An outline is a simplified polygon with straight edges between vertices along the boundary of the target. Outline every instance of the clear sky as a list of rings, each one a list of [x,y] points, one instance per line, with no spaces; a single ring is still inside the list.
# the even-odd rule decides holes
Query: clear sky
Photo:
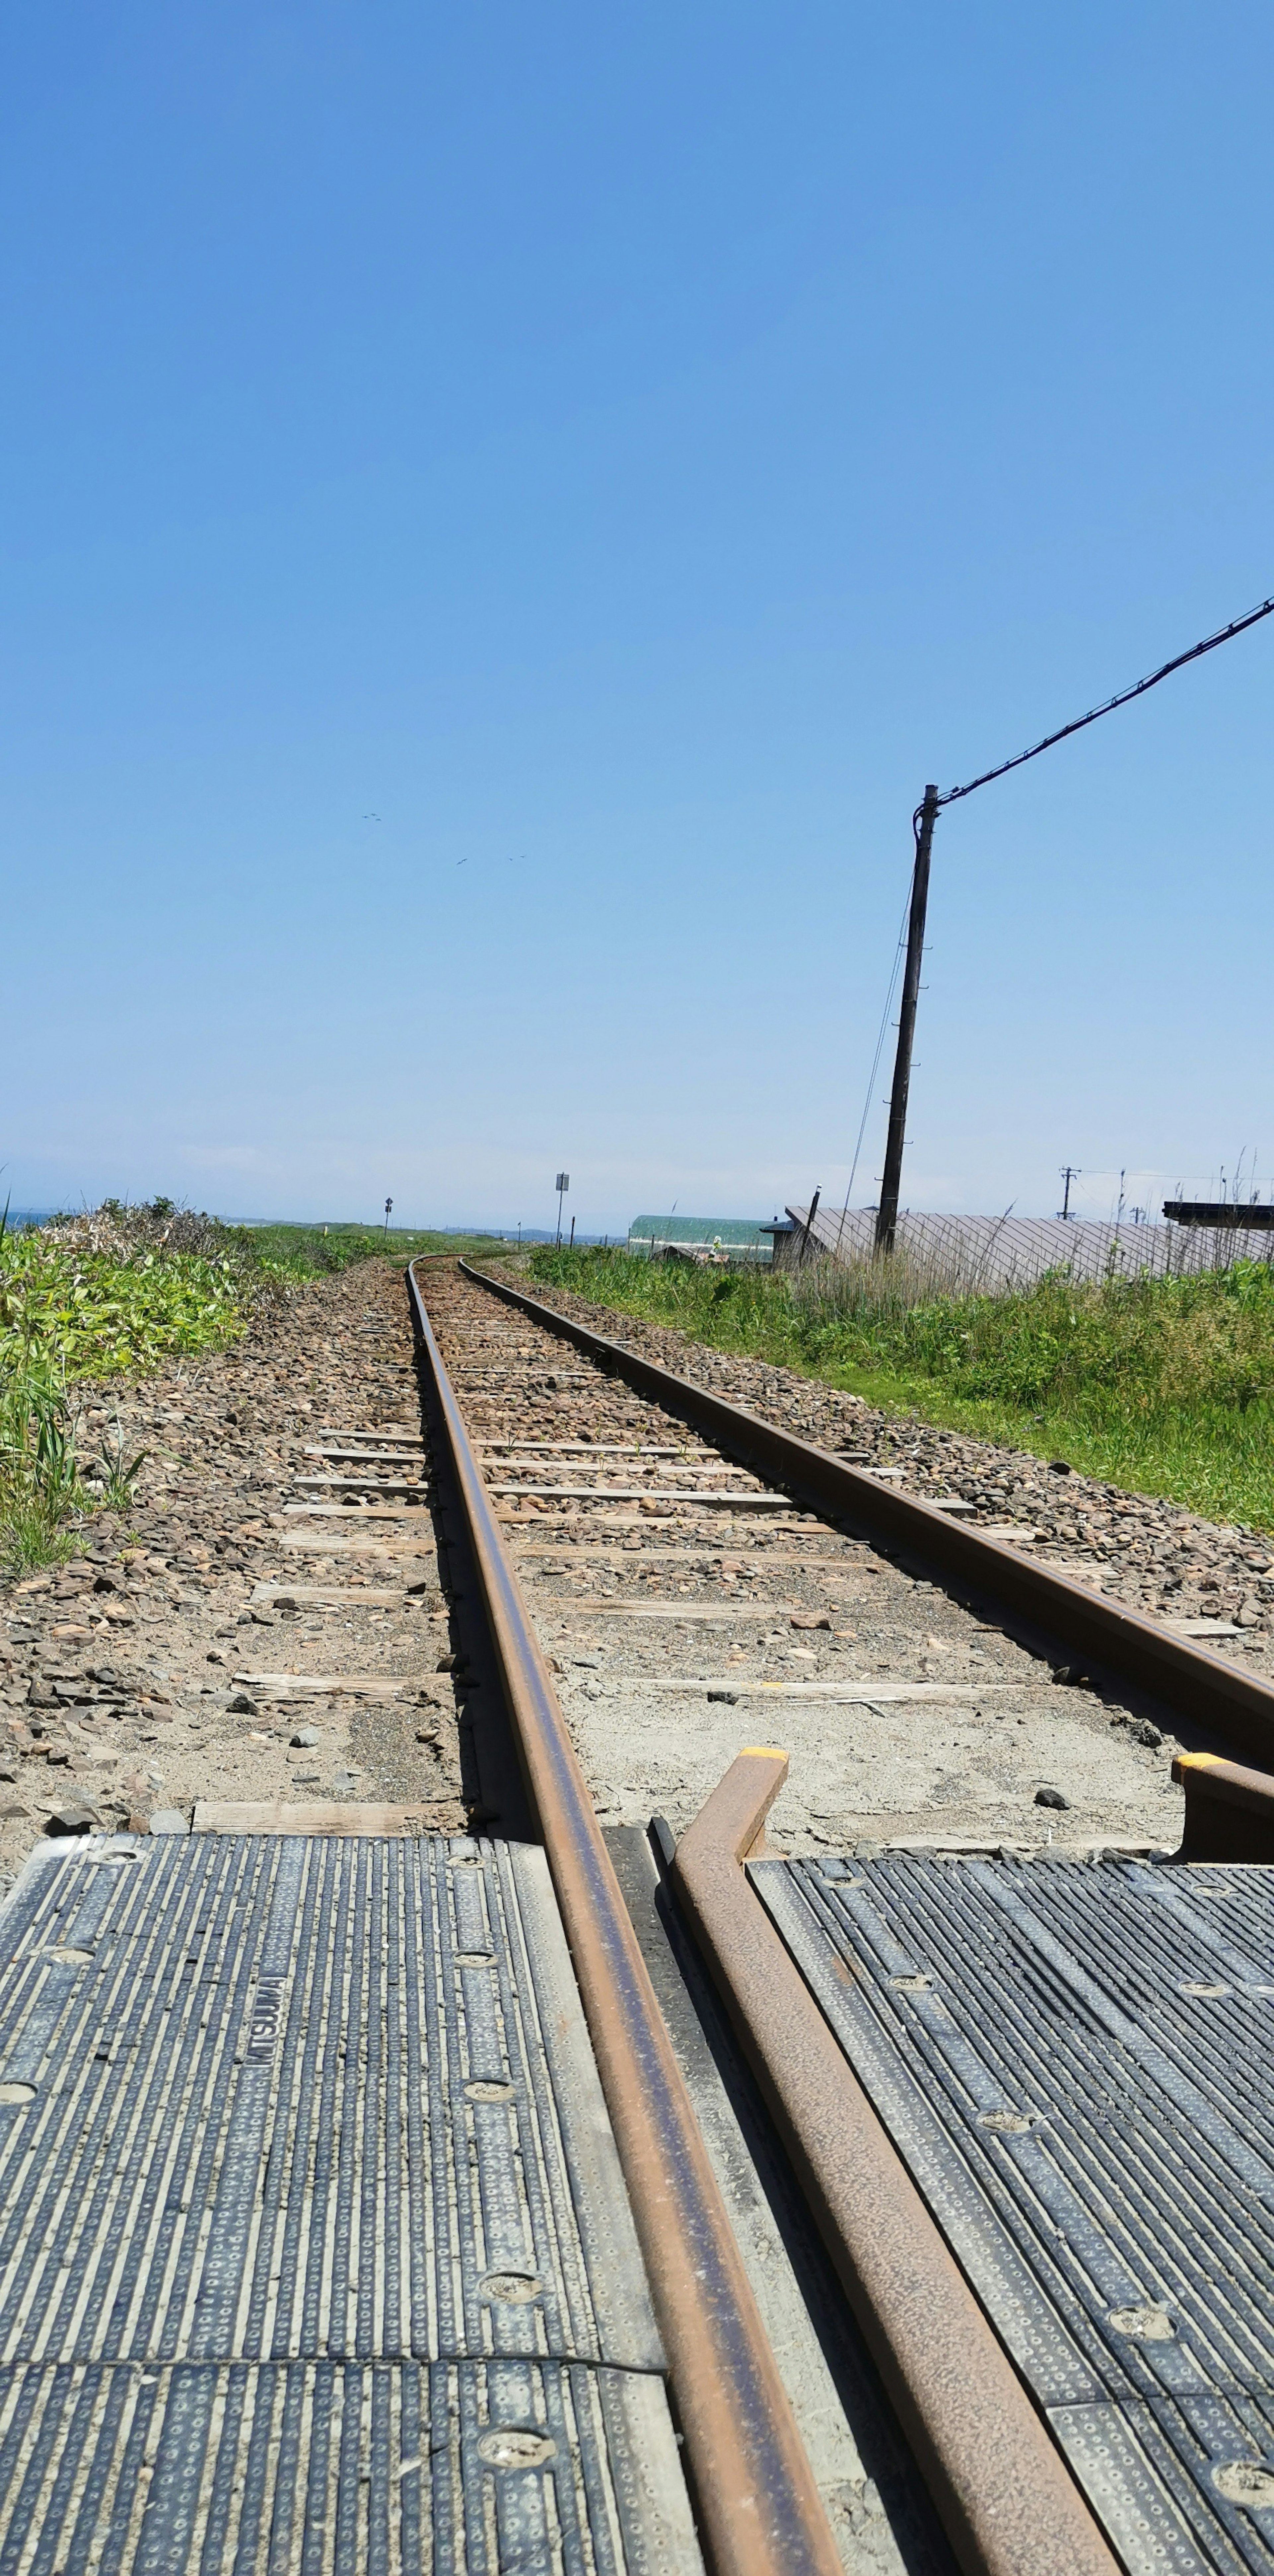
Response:
[[[863,6],[856,0],[426,5],[71,0],[9,12],[0,58],[4,974],[0,1187],[28,1207],[161,1190],[231,1214],[374,1215],[390,1191],[403,1222],[551,1223],[560,1166],[582,1229],[621,1228],[638,1209],[767,1215],[786,1198],[844,1193],[908,876],[911,810],[928,778],[954,785],[1274,591],[1271,103],[1274,19],[1257,1]],[[1244,1154],[1274,1178],[1269,1062],[1272,621],[941,821],[903,1198],[929,1208],[1052,1210],[1070,1160],[1085,1211],[1209,1180]],[[881,1073],[854,1200],[871,1200],[884,1140]]]

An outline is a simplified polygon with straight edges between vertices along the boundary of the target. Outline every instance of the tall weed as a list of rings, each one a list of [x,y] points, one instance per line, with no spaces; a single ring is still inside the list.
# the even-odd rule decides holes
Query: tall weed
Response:
[[[0,1564],[15,1572],[66,1555],[72,1543],[67,1524],[77,1511],[104,1500],[125,1509],[141,1460],[104,1450],[105,1477],[93,1498],[85,1491],[76,1462],[75,1381],[154,1367],[164,1356],[222,1345],[243,1330],[250,1311],[271,1285],[217,1223],[158,1202],[134,1211],[113,1203],[91,1214],[16,1231],[0,1219]]]
[[[1080,1282],[1057,1270],[1026,1288],[992,1294],[905,1255],[853,1263],[816,1262],[793,1270],[713,1270],[653,1263],[621,1253],[543,1249],[530,1255],[531,1275],[649,1320],[670,1324],[715,1347],[779,1362],[893,1406],[1046,1453],[1065,1449],[1072,1462],[1115,1481],[1274,1528],[1274,1266],[1246,1259],[1214,1272]]]

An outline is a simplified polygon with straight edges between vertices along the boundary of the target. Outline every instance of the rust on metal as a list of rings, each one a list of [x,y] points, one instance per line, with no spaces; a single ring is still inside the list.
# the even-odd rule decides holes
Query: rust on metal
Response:
[[[505,1698],[549,1863],[630,2196],[663,2339],[704,2546],[716,2576],[840,2576],[840,2560],[601,1831],[411,1266],[407,1275],[418,1340],[428,1367],[453,1464]]]
[[[462,1273],[573,1345],[671,1411],[682,1415],[805,1505],[848,1524],[876,1546],[901,1552],[979,1602],[1016,1615],[1064,1644],[1072,1661],[1077,1651],[1188,1716],[1191,1721],[1274,1767],[1274,1687],[1051,1568],[1033,1563],[1013,1549],[958,1522],[933,1505],[892,1490],[869,1474],[596,1333],[508,1284],[461,1262]]]
[[[1171,1777],[1186,1791],[1182,1846],[1174,1858],[1184,1862],[1274,1863],[1274,1777],[1210,1754],[1192,1753],[1174,1757]]]
[[[743,1863],[762,1848],[764,1819],[787,1774],[787,1755],[761,1748],[742,1753],[677,1846],[672,1877],[734,2025],[799,2175],[837,2271],[881,2371],[963,2568],[989,2576],[1116,2576],[1116,2561],[802,1977],[747,1880]]]
[[[434,1835],[447,1828],[440,1825],[437,1805],[429,1801],[416,1806],[343,1803],[336,1801],[289,1802],[277,1799],[257,1802],[198,1801],[194,1808],[192,1830],[196,1833],[254,1834],[314,1837],[395,1838]]]

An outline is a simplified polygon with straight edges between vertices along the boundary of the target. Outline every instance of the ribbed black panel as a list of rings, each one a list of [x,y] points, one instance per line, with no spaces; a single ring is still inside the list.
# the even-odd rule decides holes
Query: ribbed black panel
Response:
[[[898,1855],[874,1862],[756,1862],[751,1874],[874,2103],[1128,2564],[1138,2570],[1274,2570],[1274,1871],[1035,1860],[1029,1864]]]
[[[581,2576],[652,2576],[697,2565],[651,2492],[649,2450],[660,2446],[662,2397],[658,2383],[581,2365],[535,2362],[401,2364],[328,2362],[182,2363],[151,2370],[119,2362],[29,2366],[0,2374],[0,2491],[5,2496],[0,2566],[92,2570],[96,2576],[166,2576],[190,2566],[206,2576],[273,2576],[292,2567],[310,2576],[494,2576],[497,2570]]]
[[[94,1841],[30,1866],[0,1920],[0,2570],[125,2570],[393,2570],[697,2568],[645,2277],[541,1852],[469,1841],[203,1836],[110,1846]]]

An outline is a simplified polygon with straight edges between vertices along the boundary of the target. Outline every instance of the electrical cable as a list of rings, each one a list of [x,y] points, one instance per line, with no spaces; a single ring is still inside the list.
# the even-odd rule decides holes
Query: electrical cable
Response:
[[[1143,694],[1177,670],[1225,643],[1274,612],[1274,596],[1167,662],[1136,683],[1011,758],[961,786],[939,794],[936,801],[939,808],[951,804],[1019,766],[1122,705]]]
[[[930,789],[912,814],[913,837],[918,859],[923,818],[928,809],[930,833],[939,810],[1016,769],[1104,716],[1144,694],[1178,670],[1244,632],[1274,612],[1274,595],[1248,612],[1194,644],[1138,681],[1019,753],[961,785],[941,793]],[[849,1183],[851,1190],[867,1116],[866,1107]],[[836,1245],[839,1250],[849,1199],[848,1191]],[[896,958],[890,989],[890,1002],[897,982],[898,962]],[[883,1024],[873,1071],[873,1082],[883,1044]]]

